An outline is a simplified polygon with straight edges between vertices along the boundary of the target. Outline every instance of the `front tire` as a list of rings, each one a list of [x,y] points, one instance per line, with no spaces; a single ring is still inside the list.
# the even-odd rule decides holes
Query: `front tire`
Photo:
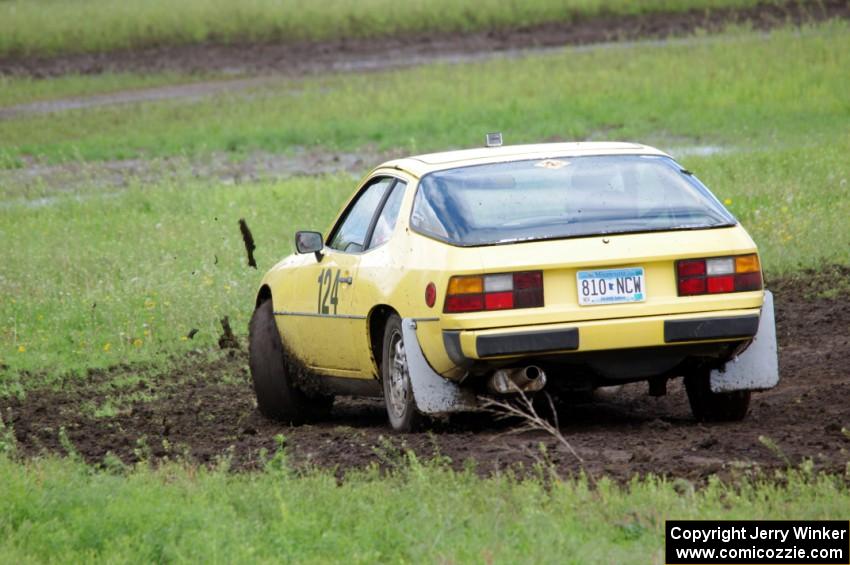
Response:
[[[251,319],[249,327],[249,364],[257,400],[258,408],[262,415],[268,418],[291,424],[301,424],[309,419],[324,416],[329,412],[333,401],[333,397],[309,397],[295,385],[292,379],[291,368],[287,362],[281,338],[275,322],[272,301],[268,299],[256,309]]]
[[[716,393],[711,391],[710,384],[710,372],[702,371],[701,373],[685,376],[685,387],[693,415],[699,421],[741,421],[747,416],[752,391],[747,390],[724,393]]]
[[[381,373],[386,407],[390,424],[393,430],[406,433],[418,430],[423,422],[423,415],[416,409],[407,361],[401,324],[401,319],[397,314],[392,314],[387,321],[384,332]]]

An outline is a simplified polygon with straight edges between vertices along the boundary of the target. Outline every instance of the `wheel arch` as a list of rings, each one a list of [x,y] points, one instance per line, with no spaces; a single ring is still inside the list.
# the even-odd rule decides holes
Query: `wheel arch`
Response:
[[[263,284],[258,291],[256,299],[255,308],[258,308],[265,302],[272,299],[272,295],[271,288],[267,284]]]
[[[383,304],[378,304],[371,309],[367,317],[367,323],[369,339],[370,352],[376,376],[380,379],[380,369],[382,361],[383,349],[384,329],[389,318],[392,314],[399,315],[398,311],[389,305]]]

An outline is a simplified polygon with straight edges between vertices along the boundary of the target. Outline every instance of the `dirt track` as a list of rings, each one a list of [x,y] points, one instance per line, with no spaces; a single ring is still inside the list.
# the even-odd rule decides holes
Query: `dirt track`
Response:
[[[485,415],[462,422],[439,423],[432,434],[395,435],[388,430],[381,400],[338,399],[330,421],[299,427],[284,426],[263,419],[256,411],[244,353],[232,353],[207,362],[197,355],[178,361],[176,368],[130,388],[117,389],[110,383],[136,375],[140,370],[122,366],[109,371],[92,371],[85,379],[69,378],[61,391],[35,390],[24,400],[8,399],[0,401],[5,421],[13,426],[22,454],[33,457],[43,452],[65,452],[58,434],[62,426],[73,445],[88,461],[98,464],[109,451],[129,463],[148,456],[153,460],[184,457],[207,464],[229,455],[236,470],[260,467],[262,449],[274,451],[276,434],[284,434],[291,458],[297,465],[314,464],[343,471],[376,463],[391,465],[404,445],[426,458],[437,453],[450,457],[458,467],[471,458],[482,473],[535,463],[540,441],[547,445],[550,457],[564,473],[582,469],[577,460],[544,433],[511,434],[511,424],[495,422]],[[755,396],[750,415],[743,423],[704,425],[693,422],[680,383],[671,384],[668,396],[658,399],[646,396],[644,386],[628,385],[618,394],[576,406],[563,416],[561,430],[585,461],[583,468],[595,475],[602,473],[624,480],[636,473],[660,473],[699,481],[714,473],[727,475],[757,467],[768,469],[785,465],[758,437],[767,436],[794,464],[811,457],[818,468],[842,473],[849,459],[850,441],[840,430],[850,426],[850,306],[845,301],[805,297],[850,274],[849,268],[834,268],[830,276],[818,276],[813,282],[773,281],[776,293],[782,379],[778,388]],[[113,417],[93,418],[92,409],[111,399],[121,408]],[[132,394],[154,396],[152,401],[120,401]]]
[[[850,3],[846,0],[820,0],[816,2],[789,1],[782,3],[768,2],[746,9],[693,10],[680,13],[659,13],[636,16],[601,16],[569,22],[547,24],[523,28],[510,28],[470,34],[437,34],[369,39],[350,39],[309,43],[280,43],[223,45],[211,44],[151,48],[106,53],[70,55],[50,58],[0,58],[0,75],[16,75],[44,77],[75,73],[182,71],[187,72],[214,71],[229,73],[246,73],[271,72],[293,75],[350,70],[366,70],[419,63],[441,57],[508,51],[527,48],[553,47],[639,39],[660,39],[691,33],[696,30],[716,31],[731,24],[749,23],[754,29],[768,29],[787,23],[813,22],[831,18],[850,18]]]

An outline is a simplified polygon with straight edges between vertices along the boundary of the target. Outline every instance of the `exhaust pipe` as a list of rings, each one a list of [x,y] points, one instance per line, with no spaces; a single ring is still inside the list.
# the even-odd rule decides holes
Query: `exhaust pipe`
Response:
[[[539,367],[534,365],[530,365],[526,367],[500,369],[496,370],[488,383],[488,389],[492,392],[503,394],[522,392],[533,392],[541,390],[546,385],[546,376],[544,371]]]

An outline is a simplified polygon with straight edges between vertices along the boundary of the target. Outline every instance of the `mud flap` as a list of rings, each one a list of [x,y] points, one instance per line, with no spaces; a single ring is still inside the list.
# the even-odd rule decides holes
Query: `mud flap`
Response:
[[[773,294],[769,291],[765,291],[764,302],[762,309],[757,333],[750,346],[739,355],[728,362],[722,370],[712,370],[710,377],[710,387],[712,392],[717,393],[729,392],[741,390],[765,390],[775,387],[779,381],[778,354],[776,336],[773,300]]]
[[[404,345],[415,404],[419,411],[426,414],[445,414],[455,412],[477,411],[478,405],[475,396],[471,391],[463,389],[455,383],[443,377],[432,369],[425,357],[418,342],[415,319],[406,318],[401,321]]]

